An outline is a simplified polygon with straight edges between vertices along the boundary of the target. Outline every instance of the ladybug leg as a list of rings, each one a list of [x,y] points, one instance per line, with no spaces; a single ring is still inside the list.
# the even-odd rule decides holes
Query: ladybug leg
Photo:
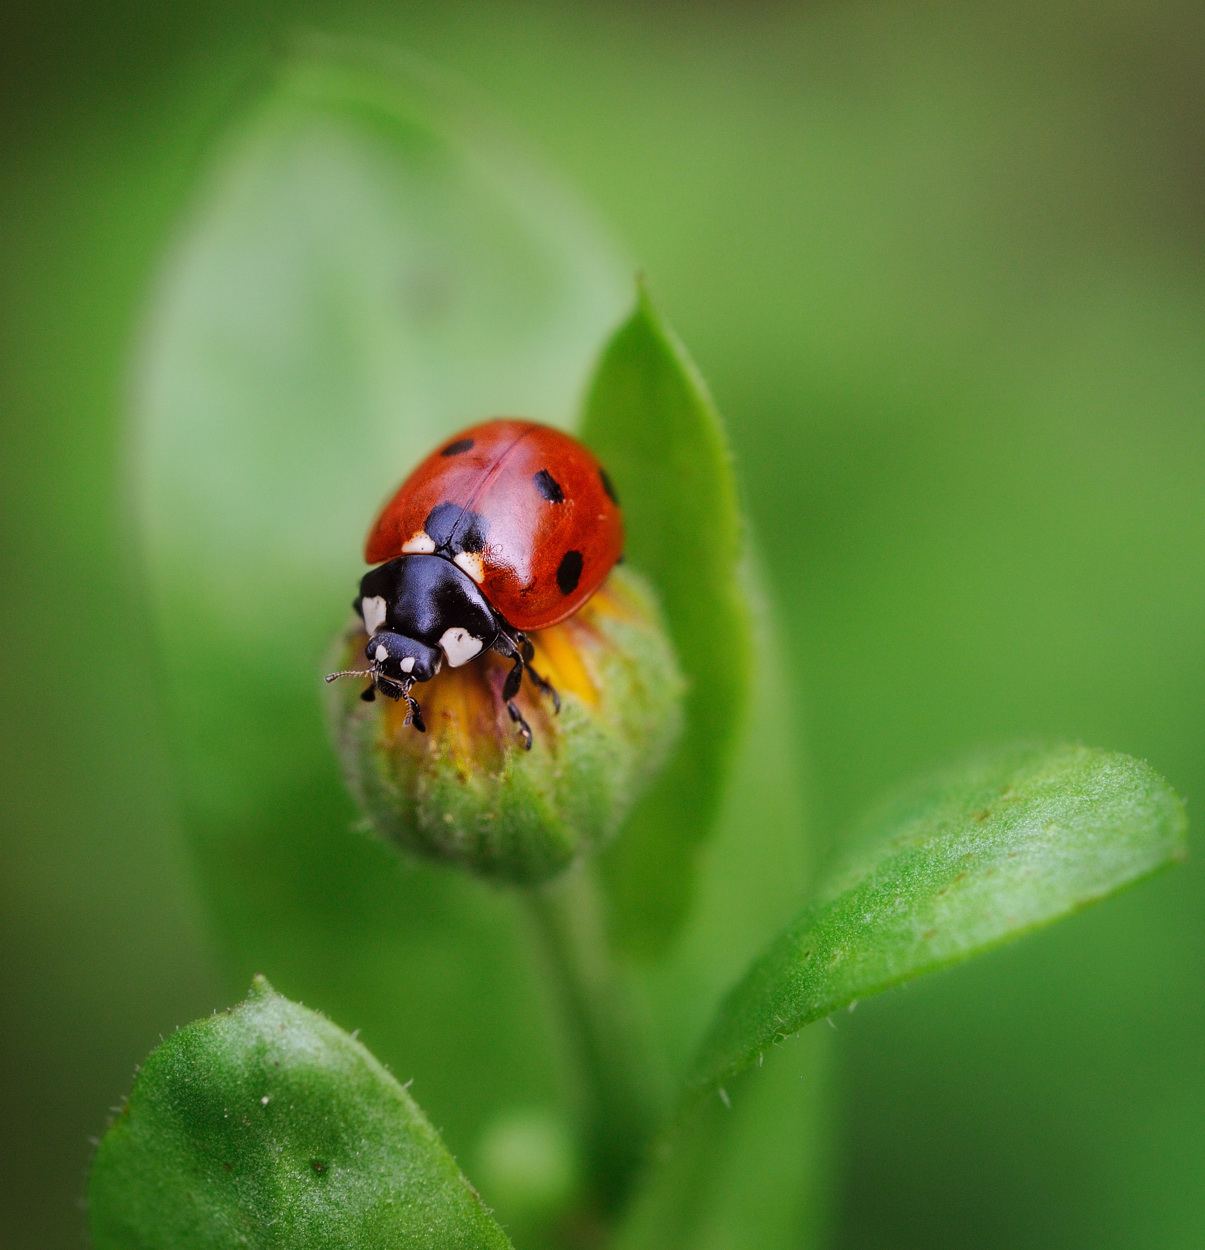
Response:
[[[504,682],[502,693],[511,720],[518,725],[525,751],[531,749],[533,740],[530,728],[513,700],[519,691],[525,666],[522,656],[516,653],[514,657],[514,663]]]
[[[550,692],[559,709],[559,701],[551,686],[533,670],[528,662],[534,653],[530,641],[519,631],[512,633],[503,631],[493,646],[504,657],[514,660],[503,685],[502,696],[512,721],[517,724],[525,750],[531,750],[533,738],[531,730],[514,701],[519,692],[524,671],[528,673],[533,681],[541,691]]]
[[[426,732],[420,705],[409,693],[414,683],[412,679],[400,683],[376,673],[374,685],[369,686],[360,696],[366,702],[374,701],[377,692],[394,701],[405,700],[408,710],[403,725],[412,725],[418,732]]]
[[[398,693],[395,697],[405,700],[408,710],[402,726],[411,725],[419,732],[425,733],[426,729],[420,706],[410,693],[414,680],[407,680],[399,685],[394,684],[394,688]]]
[[[560,708],[560,702],[559,695],[554,686],[538,673],[531,665],[527,663],[526,670],[529,677],[539,690],[543,694],[551,699],[555,712],[559,714]]]
[[[502,692],[502,698],[508,704],[515,698],[520,689],[524,666],[521,656],[515,655],[514,663],[505,680]]]
[[[513,698],[520,686],[523,668],[525,669],[533,683],[542,694],[550,698],[558,714],[560,710],[560,700],[556,689],[530,665],[534,655],[534,648],[529,638],[522,631],[516,631],[512,636],[504,634],[501,639],[513,649],[509,652],[502,650],[503,654],[515,656],[515,666],[508,676],[503,697]],[[510,691],[509,695],[505,694],[506,689]]]
[[[514,702],[510,700],[506,705],[510,718],[517,724],[525,750],[531,750],[533,741],[531,729]],[[521,672],[521,668],[516,671]]]
[[[408,705],[408,714],[404,723],[411,724],[419,733],[426,733],[426,728],[420,706],[412,696],[406,693],[405,698]]]

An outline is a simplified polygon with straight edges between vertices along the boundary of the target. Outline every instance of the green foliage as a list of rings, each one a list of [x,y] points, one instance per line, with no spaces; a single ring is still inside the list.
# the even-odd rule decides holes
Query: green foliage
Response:
[[[264,966],[279,983],[362,1025],[380,1054],[422,1077],[425,1102],[460,1156],[480,1159],[486,1197],[537,1244],[560,1245],[566,1228],[599,1239],[610,1221],[623,1249],[800,1246],[822,1227],[823,1044],[812,1037],[731,1079],[778,1038],[845,1003],[1054,919],[1150,871],[1180,851],[1183,823],[1178,802],[1144,765],[1075,747],[986,758],[909,796],[870,823],[869,840],[729,997],[690,1077],[694,1094],[722,1083],[725,1094],[676,1119],[646,1161],[647,1138],[670,1119],[677,1090],[723,990],[799,906],[806,869],[788,664],[741,561],[744,538],[724,433],[702,382],[642,288],[636,310],[607,343],[587,396],[583,433],[607,465],[624,506],[631,566],[656,586],[688,684],[685,734],[674,760],[599,863],[615,947],[644,959],[615,962],[591,923],[560,971],[572,1009],[549,1028],[512,897],[428,866],[401,868],[379,842],[358,836],[322,730],[319,675],[327,638],[345,624],[361,536],[374,507],[429,445],[460,423],[502,410],[562,422],[598,340],[621,313],[620,269],[590,221],[429,73],[354,49],[317,44],[290,59],[223,143],[164,268],[147,320],[137,379],[140,500],[162,673],[197,863],[235,976]],[[98,1193],[125,1131],[119,1123],[97,1162]],[[562,1078],[579,1051],[592,1092]],[[297,1160],[319,1121],[296,1122]],[[219,1062],[201,1080],[227,1080]]]
[[[361,545],[374,511],[431,444],[467,420],[509,411],[564,424],[601,339],[625,312],[631,278],[590,216],[448,82],[406,59],[356,45],[308,41],[236,103],[156,277],[135,358],[133,451],[162,700],[178,770],[182,815],[231,994],[262,970],[284,991],[356,1024],[393,1068],[421,1073],[424,1102],[459,1155],[470,1152],[483,1123],[517,1101],[543,1107],[557,1099],[556,1071],[512,898],[432,866],[402,868],[391,848],[362,834],[332,753],[322,710],[324,659],[332,635],[346,623],[359,575]]]
[[[609,469],[624,507],[628,558],[652,578],[660,592],[679,658],[690,684],[686,708],[687,729],[669,769],[630,819],[626,833],[607,856],[603,868],[610,892],[615,936],[624,948],[652,954],[663,948],[679,927],[691,904],[695,852],[712,827],[734,744],[743,725],[751,673],[750,615],[738,568],[743,535],[730,458],[721,422],[704,384],[681,344],[661,319],[642,284],[637,309],[607,345],[589,391],[582,434]]]
[[[495,1202],[507,1212],[507,1226],[513,1235],[525,1227],[535,1230],[570,1207],[581,1186],[580,1166],[573,1141],[562,1118],[541,1108],[519,1108],[503,1114],[485,1128],[478,1146],[472,1170],[476,1179],[490,1190]]]
[[[726,1000],[696,1063],[694,1082],[698,1089],[712,1088],[749,1065],[779,1039],[849,1003],[973,955],[1082,908],[1184,856],[1186,823],[1182,802],[1149,766],[1124,755],[1068,745],[1051,748],[1019,747],[983,756],[912,788],[867,818],[848,858],[828,878],[818,897],[757,962]]]
[[[502,1250],[510,1244],[405,1088],[360,1044],[323,1017],[276,994],[261,977],[243,1005],[181,1029],[153,1052],[137,1078],[133,1091],[99,1147],[89,1186],[90,1223],[95,1250],[223,1250],[233,1246],[288,1247],[292,1250]]]

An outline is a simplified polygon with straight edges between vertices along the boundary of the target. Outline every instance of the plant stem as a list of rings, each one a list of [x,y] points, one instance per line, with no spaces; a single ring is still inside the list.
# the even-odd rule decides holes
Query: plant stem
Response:
[[[584,864],[554,884],[528,894],[529,907],[545,961],[556,1006],[573,1053],[585,1147],[602,1214],[611,1215],[621,1206],[646,1149],[654,1118],[645,1057],[642,1053],[636,1014],[622,972],[610,958],[596,879]]]

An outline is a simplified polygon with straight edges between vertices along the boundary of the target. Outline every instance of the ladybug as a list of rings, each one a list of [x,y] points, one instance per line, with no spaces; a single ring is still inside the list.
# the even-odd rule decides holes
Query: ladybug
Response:
[[[530,666],[534,651],[526,633],[555,625],[577,611],[601,585],[623,552],[623,522],[615,493],[605,471],[587,447],[561,431],[529,421],[499,418],[466,429],[435,450],[414,470],[378,515],[365,543],[365,561],[376,566],[363,576],[354,605],[370,638],[365,653],[370,668],[328,676],[368,676],[370,684],[360,697],[371,702],[378,694],[408,703],[407,723],[425,732],[421,708],[410,692],[414,684],[430,680],[444,665],[459,667],[492,650],[513,661],[501,694],[528,750],[532,732],[514,702],[524,675],[560,709],[556,690]]]

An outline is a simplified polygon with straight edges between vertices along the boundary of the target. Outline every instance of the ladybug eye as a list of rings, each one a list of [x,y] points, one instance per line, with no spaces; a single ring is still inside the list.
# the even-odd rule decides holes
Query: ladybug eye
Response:
[[[471,449],[474,445],[474,440],[471,438],[463,438],[453,442],[444,448],[440,454],[444,457],[449,457],[458,455]]]
[[[561,487],[552,476],[547,469],[542,469],[534,475],[533,479],[537,489],[544,499],[555,504],[564,502],[564,494]]]

